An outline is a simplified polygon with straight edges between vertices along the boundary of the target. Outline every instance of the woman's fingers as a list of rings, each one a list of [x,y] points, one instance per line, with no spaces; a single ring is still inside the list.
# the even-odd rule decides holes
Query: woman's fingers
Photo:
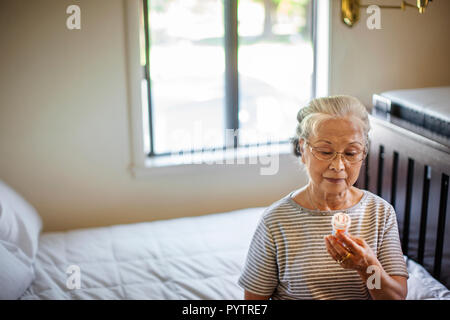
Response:
[[[326,238],[328,241],[328,243],[334,253],[335,260],[339,260],[346,256],[348,252],[341,244],[336,241],[334,237],[327,236]]]
[[[348,234],[347,236],[358,244],[362,246],[365,246],[365,242],[364,239],[356,237],[352,235]]]
[[[358,243],[348,236],[344,234],[340,233],[338,233],[337,236],[338,239],[343,242],[345,246],[347,246],[352,253],[361,254],[362,254],[362,250],[363,251],[361,247]]]
[[[328,240],[328,236],[324,237],[327,250],[330,255],[331,255],[332,259],[336,261],[340,259],[340,256],[339,258],[338,254],[334,248],[331,244],[329,238]]]

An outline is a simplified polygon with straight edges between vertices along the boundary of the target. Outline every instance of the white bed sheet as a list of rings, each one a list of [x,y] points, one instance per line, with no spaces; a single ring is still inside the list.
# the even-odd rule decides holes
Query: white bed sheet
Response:
[[[236,283],[242,271],[249,245],[259,219],[265,208],[260,207],[202,216],[97,228],[76,230],[65,232],[45,233],[41,235],[35,268],[37,277],[20,299],[191,299],[195,300],[224,299],[243,299],[243,290]],[[450,299],[450,293],[445,287],[435,280],[419,265],[409,259],[408,267],[412,273],[407,285],[413,286],[408,295],[408,299]],[[72,264],[80,268],[80,288],[69,290],[66,283],[71,274],[66,272]]]

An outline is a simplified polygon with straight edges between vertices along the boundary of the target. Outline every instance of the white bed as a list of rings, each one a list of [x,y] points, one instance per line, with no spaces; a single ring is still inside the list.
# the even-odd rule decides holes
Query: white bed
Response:
[[[36,276],[34,282],[19,299],[243,299],[243,290],[236,283],[243,267],[249,244],[259,218],[265,208],[251,208],[242,210],[203,216],[91,229],[83,229],[60,233],[45,233],[41,235],[35,265]],[[450,299],[450,292],[423,268],[412,260],[407,260],[410,277],[408,281],[409,292],[408,299]],[[79,265],[81,273],[81,289],[68,290],[66,284],[69,275],[65,272],[70,265]]]
[[[386,91],[379,94],[373,94],[374,114],[381,115],[388,117],[391,122],[407,129],[435,140],[447,145],[450,138],[450,86],[445,86],[441,87],[434,87]]]
[[[264,208],[254,208],[226,213],[195,217],[91,229],[76,230],[62,233],[45,233],[40,237],[39,248],[35,265],[36,279],[20,299],[243,299],[243,292],[236,283],[244,262],[247,249],[258,218]],[[67,290],[66,283],[69,274],[64,273],[70,265],[79,265],[81,273],[81,289]]]
[[[399,90],[392,90],[381,93],[382,96],[390,100],[391,104],[394,103],[404,108],[412,109],[418,113],[441,119],[446,122],[450,122],[450,86],[445,86],[441,87],[435,87]]]
[[[201,216],[142,223],[58,232],[41,233],[42,222],[36,210],[9,186],[0,181],[0,299],[17,299],[28,300],[51,299],[147,299],[170,300],[174,299],[233,300],[243,299],[243,289],[238,286],[237,281],[243,268],[249,246],[258,222],[265,208],[259,207]],[[409,279],[409,299],[450,299],[450,292],[418,264],[408,259]]]

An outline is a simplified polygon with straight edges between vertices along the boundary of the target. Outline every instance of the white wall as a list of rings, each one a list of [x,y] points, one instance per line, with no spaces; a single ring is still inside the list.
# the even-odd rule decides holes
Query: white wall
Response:
[[[330,47],[331,52],[330,71],[330,94],[351,94],[361,99],[367,106],[371,106],[372,94],[389,90],[446,85],[450,85],[450,1],[438,0],[430,2],[429,7],[423,15],[413,8],[408,8],[404,11],[397,9],[381,9],[381,30],[368,30],[366,22],[369,15],[362,8],[360,21],[350,29],[340,20],[340,0],[331,0],[332,4],[331,12],[332,16]],[[364,0],[362,4],[400,5],[401,0],[382,0],[378,1]],[[409,3],[415,3],[415,0],[409,0]]]
[[[44,230],[48,231],[155,220],[225,211],[254,206],[267,206],[306,182],[293,156],[282,165],[277,176],[261,176],[256,166],[226,166],[218,172],[162,176],[141,180],[134,180],[129,171],[131,152],[129,137],[125,43],[124,0],[36,0],[1,0],[0,5],[0,178],[24,195],[38,210],[44,221]],[[76,3],[80,5],[82,13],[82,30],[70,32],[66,27],[66,6]]]
[[[285,159],[278,174],[273,176],[260,176],[256,167],[240,166],[226,166],[218,172],[160,176],[142,180],[134,180],[129,172],[131,152],[129,134],[125,40],[124,3],[131,0],[0,0],[0,178],[24,195],[37,209],[43,218],[46,231],[155,220],[219,212],[254,206],[267,206],[291,191],[303,185],[306,181],[294,157]],[[340,23],[337,0],[332,1],[331,76],[330,89],[332,94],[345,93],[354,95],[369,104],[372,93],[390,89],[449,84],[449,1],[434,1],[425,16],[418,17],[412,12],[382,12],[382,31],[369,31],[362,22],[350,30]],[[82,12],[82,30],[69,32],[65,26],[67,5],[80,4]]]

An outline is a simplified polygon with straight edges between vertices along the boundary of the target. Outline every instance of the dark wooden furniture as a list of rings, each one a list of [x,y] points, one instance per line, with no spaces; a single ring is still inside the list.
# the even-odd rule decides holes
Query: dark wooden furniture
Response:
[[[434,138],[430,133],[421,134],[420,128],[413,127],[399,119],[390,116],[383,119],[379,117],[370,116],[371,125],[369,154],[365,160],[356,186],[370,191],[380,196],[392,204],[396,211],[399,225],[399,230],[403,253],[423,266],[437,279],[450,289],[450,219],[447,215],[449,208],[450,143],[445,137]]]

